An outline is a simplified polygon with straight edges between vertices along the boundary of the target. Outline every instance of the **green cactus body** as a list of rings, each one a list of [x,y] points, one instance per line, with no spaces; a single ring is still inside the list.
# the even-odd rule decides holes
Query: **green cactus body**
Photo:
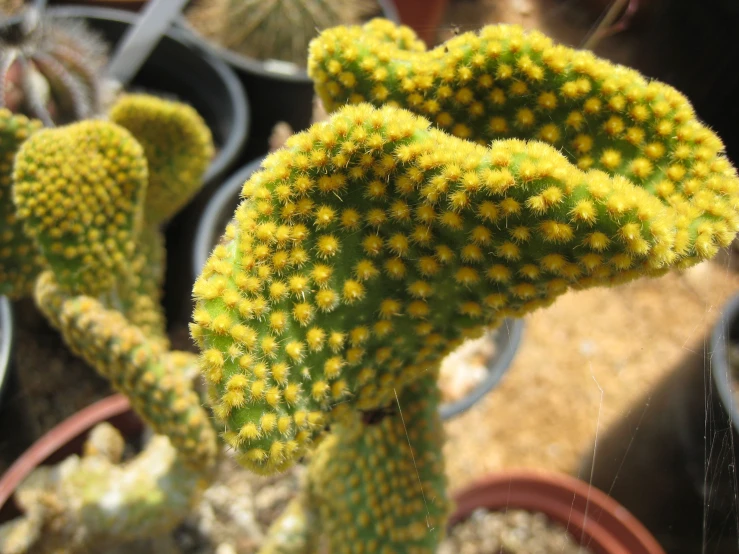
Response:
[[[214,154],[212,137],[209,129],[199,114],[190,106],[163,100],[147,95],[125,95],[110,109],[109,116],[111,121],[127,129],[142,146],[148,162],[149,182],[144,209],[144,219],[147,225],[155,225],[167,221],[187,203],[202,185],[202,177]]]
[[[216,247],[193,291],[197,301],[191,332],[202,348],[201,366],[210,384],[215,416],[226,423],[225,439],[240,452],[243,463],[256,471],[273,472],[291,465],[331,420],[354,409],[369,410],[388,405],[405,386],[437,367],[440,360],[466,338],[477,336],[507,316],[520,316],[548,303],[568,289],[612,284],[698,262],[730,242],[738,227],[736,170],[717,152],[715,137],[695,121],[687,122],[676,131],[701,140],[698,147],[710,151],[707,176],[690,171],[675,186],[669,202],[623,177],[578,169],[549,144],[516,140],[498,141],[489,149],[429,127],[429,122],[402,109],[362,105],[340,109],[329,120],[291,138],[284,149],[272,154],[243,188],[243,200],[220,245]]]
[[[59,125],[94,116],[100,112],[104,85],[100,76],[107,60],[107,45],[103,39],[89,29],[83,22],[70,19],[44,19],[30,31],[20,31],[17,37],[5,36],[0,38],[0,93],[0,107],[6,107],[15,112],[39,119],[47,126]]]
[[[336,425],[335,432],[321,443],[311,461],[308,490],[319,513],[319,527],[330,542],[330,551],[335,554],[378,553],[433,554],[445,531],[445,524],[450,506],[446,498],[446,483],[442,453],[443,431],[438,411],[439,397],[434,371],[400,392],[396,403],[380,422],[366,424],[360,414],[354,414],[351,419]]]
[[[319,31],[336,25],[357,23],[362,13],[372,3],[367,0],[202,0],[189,14],[189,20],[196,30],[221,46],[243,55],[262,60],[272,59],[291,62],[300,66],[305,66],[309,42],[317,35]]]
[[[54,272],[60,284],[70,291],[96,296],[114,288],[120,274],[128,274],[127,264],[136,250],[136,240],[142,224],[142,208],[147,182],[147,165],[142,148],[127,130],[114,124],[101,121],[86,121],[57,129],[43,129],[24,142],[17,155],[14,170],[14,196],[18,217],[23,220],[26,233],[36,241],[45,260]]]
[[[8,109],[0,109],[0,219],[3,223],[0,233],[0,294],[15,298],[31,295],[35,279],[42,267],[42,260],[33,241],[25,235],[22,222],[17,219],[13,199],[13,183],[12,174],[14,158],[21,144],[29,137],[41,128],[41,123],[21,115],[13,115]]]
[[[57,285],[51,272],[44,272],[39,278],[36,290],[36,301],[42,311],[55,327],[59,328],[66,342],[74,352],[82,357],[130,398],[133,407],[156,432],[166,435],[181,454],[186,466],[206,469],[214,463],[217,447],[216,436],[199,398],[193,389],[186,368],[195,362],[194,355],[183,352],[167,352],[159,342],[145,335],[141,328],[131,324],[120,312],[107,309],[95,299],[85,296],[69,296]]]

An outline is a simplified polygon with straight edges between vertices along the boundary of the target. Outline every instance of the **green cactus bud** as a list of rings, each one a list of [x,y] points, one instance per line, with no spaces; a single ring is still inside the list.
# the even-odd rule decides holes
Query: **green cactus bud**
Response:
[[[46,262],[53,270],[60,284],[68,290],[95,296],[112,288],[119,273],[129,273],[126,265],[135,252],[137,235],[141,226],[142,207],[147,183],[147,166],[142,149],[130,133],[118,125],[101,121],[86,121],[55,129],[43,129],[24,142],[17,154],[14,171],[14,194],[18,217],[23,220],[26,233],[36,241]]]
[[[613,284],[645,275],[661,275],[672,266],[685,266],[713,256],[719,246],[728,245],[739,227],[739,180],[710,132],[693,120],[683,123],[677,134],[706,154],[706,163],[686,168],[678,180],[670,165],[660,169],[674,186],[666,201],[651,187],[597,170],[583,172],[548,144],[515,140],[496,141],[490,149],[431,128],[429,121],[392,106],[379,109],[363,104],[341,109],[328,120],[290,138],[284,148],[271,155],[243,187],[243,201],[192,290],[197,300],[191,332],[202,348],[201,366],[210,384],[215,416],[226,424],[225,440],[240,452],[243,463],[257,472],[277,472],[294,462],[332,419],[352,409],[371,410],[391,403],[395,393],[439,365],[439,361],[466,338],[475,337],[507,316],[520,316],[549,303],[568,289]]]
[[[183,462],[190,467],[206,469],[214,463],[217,451],[216,436],[198,395],[194,391],[186,368],[195,364],[195,356],[189,353],[166,351],[159,341],[149,339],[139,327],[133,325],[118,311],[106,309],[100,302],[88,296],[70,296],[56,283],[54,275],[48,271],[41,274],[36,289],[36,301],[43,313],[61,333],[72,351],[83,358],[102,375],[110,380],[114,387],[129,397],[136,412],[158,433],[166,435],[183,457]]]
[[[108,49],[107,43],[82,22],[75,20],[42,18],[38,25],[27,28],[20,26],[13,34],[7,28],[0,40],[0,107],[7,107],[13,112],[40,119],[47,126],[64,124],[97,115],[100,111],[104,85],[100,76],[107,61]]]
[[[0,109],[0,219],[2,226],[0,233],[0,294],[15,298],[27,296],[32,293],[34,280],[42,267],[42,260],[33,241],[25,235],[22,223],[16,218],[16,209],[13,199],[13,187],[12,172],[14,158],[21,144],[29,137],[41,128],[41,121],[31,120],[21,115],[13,115],[8,109]]]
[[[309,42],[318,34],[318,30],[344,24],[351,24],[359,22],[361,14],[374,6],[374,2],[362,0],[200,0],[188,14],[189,22],[200,34],[225,48],[246,56],[263,60],[271,59],[291,62],[301,67],[305,66]]]
[[[162,223],[169,219],[189,201],[202,185],[202,177],[214,154],[214,148],[211,133],[201,116],[191,107],[181,103],[163,100],[149,95],[124,95],[111,109],[109,114],[111,121],[127,129],[143,147],[149,166],[149,182],[144,210],[146,223],[150,225]]]
[[[309,491],[318,510],[321,530],[329,540],[331,553],[344,554],[367,552],[384,553],[433,554],[444,533],[450,505],[446,498],[446,484],[442,451],[443,431],[438,409],[440,395],[436,385],[436,374],[432,372],[400,392],[397,401],[380,422],[367,424],[360,414],[353,414],[348,420],[337,424],[335,432],[319,445],[309,467]]]

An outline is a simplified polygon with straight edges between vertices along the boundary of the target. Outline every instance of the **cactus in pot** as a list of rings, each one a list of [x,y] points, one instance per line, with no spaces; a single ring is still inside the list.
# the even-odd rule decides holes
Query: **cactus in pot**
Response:
[[[88,28],[83,22],[68,18],[54,19],[41,15],[33,8],[28,8],[16,24],[5,24],[0,30],[0,106],[42,121],[45,126],[59,125],[100,115],[108,96],[112,95],[113,85],[102,77],[108,54],[108,45],[99,35]]]
[[[358,23],[363,14],[376,6],[372,0],[245,0],[198,0],[187,13],[189,22],[198,33],[222,47],[244,56],[261,60],[279,60],[305,66],[309,42],[322,30],[338,25]]]
[[[90,291],[107,283],[105,271],[96,279],[74,278],[67,265],[87,252],[95,240],[72,225],[59,237],[44,235],[54,214],[39,213],[33,186],[51,174],[54,148],[70,148],[89,135],[104,153],[129,143],[124,159],[135,158],[134,148],[117,127],[66,129],[52,141],[26,141],[14,164],[17,212],[50,268],[36,283],[36,299],[70,344],[133,399],[133,405],[174,448],[182,470],[209,479],[220,440],[254,473],[275,474],[306,458],[308,467],[305,483],[261,546],[264,553],[352,552],[432,554],[443,534],[450,506],[446,498],[436,380],[440,360],[465,339],[547,305],[569,289],[614,285],[700,263],[730,243],[739,228],[739,178],[724,155],[720,140],[696,119],[687,100],[665,84],[650,83],[632,71],[550,43],[544,36],[505,26],[489,27],[426,53],[410,31],[374,21],[363,31],[344,27],[324,32],[311,46],[310,70],[331,114],[329,119],[289,138],[244,185],[241,204],[192,289],[196,301],[191,332],[201,351],[197,361],[206,382],[206,412],[188,376],[193,358],[168,351],[166,341],[144,332],[128,299],[139,284]],[[112,252],[109,268],[118,266],[143,212],[132,209],[141,171],[117,172],[122,156],[114,155],[83,179],[113,179],[121,189],[116,231],[96,252]],[[425,118],[422,109],[434,102],[453,119]],[[53,178],[79,188],[75,170]],[[471,79],[490,93],[478,99]],[[177,492],[193,483],[185,478]]]

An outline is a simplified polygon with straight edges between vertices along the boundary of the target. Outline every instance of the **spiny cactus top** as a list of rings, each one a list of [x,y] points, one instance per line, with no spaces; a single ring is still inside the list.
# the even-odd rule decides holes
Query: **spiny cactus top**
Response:
[[[333,110],[345,103],[366,102],[399,105],[431,120],[435,125],[459,137],[484,143],[507,138],[538,139],[558,148],[581,169],[597,169],[624,176],[666,199],[683,185],[688,192],[713,171],[711,164],[716,163],[715,152],[721,149],[720,141],[705,128],[697,128],[690,123],[694,118],[693,109],[680,93],[660,82],[649,82],[634,70],[598,59],[590,51],[578,51],[556,44],[541,33],[507,25],[487,26],[478,33],[465,33],[426,53],[410,29],[377,19],[361,27],[341,27],[326,31],[311,44],[309,72],[326,107]]]
[[[168,220],[186,204],[202,185],[202,177],[214,154],[212,135],[202,117],[190,106],[142,94],[124,95],[111,109],[109,115],[110,119],[130,131],[143,148],[148,162],[149,172],[149,183],[146,197],[144,219],[149,224],[156,224]]]
[[[17,219],[13,199],[13,162],[20,145],[30,136],[41,128],[41,122],[37,120],[30,120],[24,116],[12,114],[9,110],[0,108],[0,219],[2,226],[0,233],[0,294],[15,298],[30,295],[34,281],[42,266],[42,261],[33,242],[25,233],[21,222]]]
[[[309,42],[323,29],[337,25],[358,23],[362,13],[376,4],[369,0],[200,0],[188,14],[189,21],[197,31],[223,47],[243,55],[262,60],[272,59],[290,62],[305,67]]]
[[[39,119],[47,126],[63,124],[97,115],[100,111],[103,89],[102,70],[107,60],[108,46],[98,35],[90,30],[83,22],[66,18],[53,19],[44,17],[38,26],[27,32],[17,28],[20,34],[10,32],[9,28],[5,28],[0,35],[0,107],[6,107],[15,112]]]
[[[547,143],[503,139],[487,148],[431,128],[428,121],[397,108],[360,105],[338,110],[329,120],[289,139],[285,148],[271,155],[243,188],[244,200],[193,288],[197,301],[192,332],[202,347],[202,367],[211,384],[215,415],[226,423],[225,439],[242,453],[243,462],[257,471],[276,471],[292,463],[330,420],[352,409],[371,410],[388,404],[405,385],[423,376],[466,337],[476,336],[508,315],[518,316],[549,303],[568,288],[611,284],[644,275],[659,275],[673,265],[687,265],[712,256],[720,245],[728,245],[739,227],[739,182],[734,169],[719,152],[720,141],[692,118],[675,125],[675,149],[700,158],[677,172],[674,157],[654,167],[673,188],[664,196],[645,183],[595,170],[583,172]]]
[[[135,251],[137,234],[142,224],[142,207],[147,183],[147,166],[142,147],[127,130],[117,125],[102,121],[85,121],[61,128],[41,130],[23,143],[16,157],[14,172],[14,195],[18,217],[23,219],[26,234],[35,240],[45,260],[54,271],[60,283],[70,291],[95,295],[111,289],[119,273],[128,273],[128,265]]]

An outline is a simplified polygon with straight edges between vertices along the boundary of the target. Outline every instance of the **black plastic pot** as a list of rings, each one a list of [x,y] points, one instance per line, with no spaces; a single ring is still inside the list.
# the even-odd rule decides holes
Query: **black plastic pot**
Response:
[[[682,413],[686,419],[679,425],[687,457],[687,467],[692,477],[694,487],[703,498],[707,513],[715,517],[726,517],[736,520],[739,513],[736,466],[739,459],[739,386],[731,361],[729,349],[731,344],[739,342],[739,294],[724,306],[720,316],[709,337],[704,364],[704,371],[699,382],[698,375],[690,388],[685,388],[684,398],[687,408]],[[701,394],[688,394],[691,389]],[[732,529],[736,534],[736,525]]]
[[[26,399],[19,394],[19,384],[14,361],[14,349],[15,337],[13,311],[10,301],[4,296],[0,296],[0,457],[7,460],[15,459],[19,455],[31,444],[36,435],[36,430],[31,420]]]
[[[11,365],[14,337],[12,310],[9,300],[4,296],[0,296],[0,404],[5,397],[8,386],[8,382],[11,371]]]
[[[310,124],[313,108],[314,86],[305,69],[291,63],[274,60],[264,61],[247,57],[217,46],[200,37],[192,28],[184,17],[178,19],[178,26],[191,37],[204,50],[208,50],[231,66],[249,93],[253,112],[253,122],[247,147],[239,161],[244,164],[268,151],[268,140],[275,124],[281,121],[287,122],[296,132],[306,129]],[[392,0],[379,0],[378,3],[383,17],[399,23],[398,13]]]
[[[212,198],[205,210],[198,225],[195,239],[193,243],[193,280],[197,277],[238,206],[241,188],[246,180],[259,169],[263,158],[257,158],[242,168],[229,178]],[[468,410],[496,386],[510,365],[520,345],[524,324],[522,319],[506,319],[498,330],[489,334],[490,340],[494,341],[496,347],[494,357],[490,360],[486,377],[465,397],[453,403],[443,404],[440,408],[441,417],[445,420],[451,419]]]

